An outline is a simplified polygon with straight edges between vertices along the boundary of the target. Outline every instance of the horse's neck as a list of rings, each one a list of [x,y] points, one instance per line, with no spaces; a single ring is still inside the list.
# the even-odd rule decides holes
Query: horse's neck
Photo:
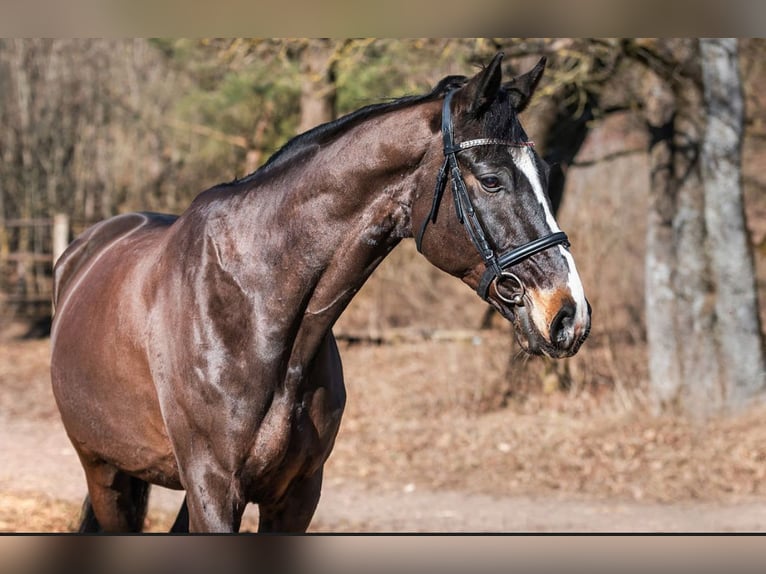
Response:
[[[282,321],[295,323],[305,314],[331,324],[378,264],[403,237],[411,236],[410,211],[418,182],[423,176],[423,157],[439,136],[430,129],[426,114],[435,112],[429,108],[401,110],[370,119],[357,125],[306,157],[292,160],[293,166],[281,167],[277,176],[260,181],[242,197],[233,196],[229,208],[220,203],[222,216],[207,226],[207,237],[217,243],[215,253],[225,273],[235,276],[238,284],[270,299],[270,306],[280,308]]]
[[[410,214],[418,183],[423,177],[423,157],[438,136],[431,131],[426,121],[412,109],[377,118],[359,126],[329,146],[326,153],[317,154],[314,159],[326,169],[313,170],[327,174],[325,185],[321,189],[337,215],[332,216],[330,225],[339,227],[332,231],[318,230],[318,237],[330,236],[324,276],[318,283],[308,311],[330,305],[333,294],[342,284],[348,289],[358,289],[384,257],[404,238],[412,236]],[[306,217],[310,220],[317,217],[310,206]],[[316,185],[309,174],[308,191],[312,198],[311,187]]]

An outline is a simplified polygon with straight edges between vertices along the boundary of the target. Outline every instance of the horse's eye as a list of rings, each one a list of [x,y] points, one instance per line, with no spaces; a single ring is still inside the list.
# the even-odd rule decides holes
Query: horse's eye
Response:
[[[495,176],[490,175],[488,176],[484,176],[480,178],[480,182],[485,191],[492,193],[500,191],[501,187],[499,178]]]

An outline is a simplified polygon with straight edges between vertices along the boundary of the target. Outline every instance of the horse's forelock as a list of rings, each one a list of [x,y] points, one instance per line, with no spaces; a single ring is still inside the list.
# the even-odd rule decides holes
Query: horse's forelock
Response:
[[[483,113],[481,117],[483,137],[497,138],[515,142],[526,141],[527,136],[519,120],[518,115],[513,106],[508,93],[505,89],[500,89],[494,101]]]

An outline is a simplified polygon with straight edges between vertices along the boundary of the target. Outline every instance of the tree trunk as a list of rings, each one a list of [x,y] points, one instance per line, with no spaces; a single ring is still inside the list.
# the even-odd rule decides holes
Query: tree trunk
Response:
[[[655,411],[676,410],[702,417],[720,408],[717,356],[715,347],[713,308],[707,303],[711,298],[708,265],[705,250],[704,200],[699,162],[699,151],[704,121],[704,111],[694,73],[678,77],[666,77],[649,71],[645,85],[645,113],[651,137],[650,162],[650,210],[647,229],[646,278],[646,306],[650,385]],[[671,40],[660,46],[676,61],[694,62],[697,48],[690,40]]]
[[[682,80],[677,87],[678,111],[675,119],[674,158],[677,186],[677,201],[673,224],[676,246],[676,273],[674,284],[677,301],[676,335],[683,380],[680,401],[683,410],[697,417],[704,417],[720,409],[722,400],[719,383],[716,344],[714,335],[715,323],[714,309],[710,303],[715,297],[710,280],[708,255],[705,250],[706,232],[704,217],[704,198],[700,165],[700,148],[704,127],[704,108],[698,86],[692,80]],[[691,53],[691,58],[695,58],[696,48]]]
[[[736,44],[716,40],[709,46],[689,40],[666,40],[657,44],[658,62],[673,63],[666,68],[658,66],[648,72],[644,87],[645,113],[651,137],[651,198],[647,237],[646,274],[646,302],[650,387],[656,411],[676,409],[699,418],[727,409],[736,409],[763,389],[763,356],[752,262],[744,223],[739,153],[742,139],[742,95],[736,68]]]
[[[311,39],[300,53],[301,83],[301,97],[300,101],[301,109],[298,134],[335,118],[336,87],[335,82],[335,65],[334,60],[337,48],[334,41],[327,39]]]
[[[653,73],[647,73],[647,78],[643,85],[646,104],[645,114],[650,135],[650,200],[647,230],[646,259],[646,316],[649,377],[656,411],[662,410],[677,401],[683,381],[677,345],[676,304],[674,285],[674,272],[676,261],[673,222],[676,206],[677,186],[674,168],[674,148],[673,143],[676,106],[675,97],[665,81]]]
[[[753,259],[744,213],[741,173],[741,144],[743,136],[744,103],[737,62],[737,39],[707,39],[700,41],[705,103],[708,114],[708,123],[702,148],[702,165],[704,176],[705,216],[711,265],[711,277],[716,289],[715,308],[721,379],[727,407],[736,408],[764,389],[764,358],[756,294]]]

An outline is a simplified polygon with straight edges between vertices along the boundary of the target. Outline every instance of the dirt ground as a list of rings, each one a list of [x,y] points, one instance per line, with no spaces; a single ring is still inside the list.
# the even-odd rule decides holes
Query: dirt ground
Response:
[[[327,465],[322,498],[310,532],[756,532],[766,530],[766,406],[755,406],[738,416],[697,422],[668,417],[652,417],[636,398],[612,389],[601,392],[571,386],[518,394],[508,384],[509,333],[493,329],[455,340],[407,339],[378,345],[341,343],[348,394],[348,406],[334,451]],[[0,532],[66,532],[75,527],[85,487],[79,464],[60,423],[48,385],[48,339],[23,340],[6,336],[0,345]],[[172,521],[183,494],[155,488],[151,499],[147,531],[165,531]],[[255,531],[258,508],[248,508],[242,530]]]

